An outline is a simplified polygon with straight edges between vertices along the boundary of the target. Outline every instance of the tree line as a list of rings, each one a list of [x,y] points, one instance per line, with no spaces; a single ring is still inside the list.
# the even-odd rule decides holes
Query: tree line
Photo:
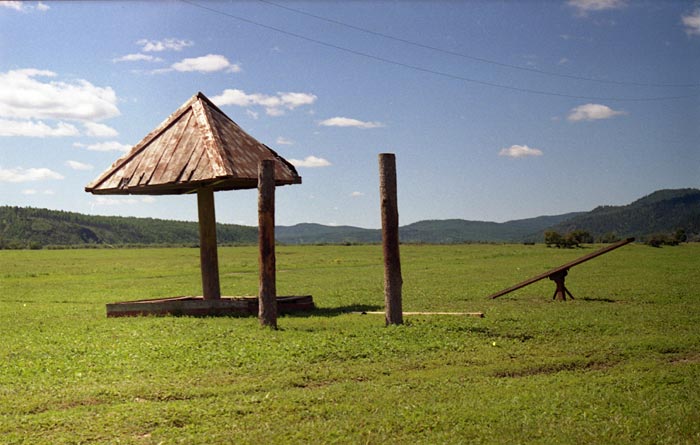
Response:
[[[568,248],[580,247],[581,244],[588,244],[596,242],[601,243],[614,243],[622,240],[614,233],[610,232],[600,236],[597,240],[588,232],[584,230],[574,230],[563,235],[553,230],[549,230],[544,232],[544,241],[547,247]],[[646,244],[653,247],[670,246],[675,246],[681,243],[689,240],[685,229],[679,229],[671,233],[658,233],[647,235],[641,240]]]
[[[0,210],[0,249],[37,249],[56,246],[73,246],[88,247],[136,245],[197,245],[200,239],[197,222],[173,221],[149,218],[99,216],[43,209],[2,206]],[[217,237],[222,244],[248,244],[255,243],[257,239],[257,228],[228,224],[217,224]]]

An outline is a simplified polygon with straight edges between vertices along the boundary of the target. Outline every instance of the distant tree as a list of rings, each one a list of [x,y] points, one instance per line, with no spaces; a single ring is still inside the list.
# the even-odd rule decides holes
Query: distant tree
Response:
[[[549,247],[553,246],[560,247],[563,240],[562,236],[557,232],[555,231],[546,231],[544,235],[544,238],[546,246]]]
[[[582,243],[593,243],[593,238],[588,231],[576,230],[571,232],[570,232],[563,236],[555,231],[545,231],[545,243],[548,247],[555,246],[558,248],[569,248],[578,247]]]
[[[599,236],[598,242],[603,243],[614,243],[620,241],[620,239],[615,232],[609,232],[607,233],[606,233],[600,237]]]
[[[674,239],[677,243],[686,242],[687,242],[688,238],[688,237],[685,230],[683,229],[678,229],[674,234]]]
[[[679,244],[677,240],[666,234],[660,233],[658,234],[654,234],[647,237],[645,243],[646,244],[652,247],[660,247],[665,245],[670,246],[675,246]]]
[[[589,244],[594,242],[593,238],[588,231],[581,230],[574,230],[566,235],[566,238],[569,238],[571,243],[576,246],[583,243],[587,243]]]

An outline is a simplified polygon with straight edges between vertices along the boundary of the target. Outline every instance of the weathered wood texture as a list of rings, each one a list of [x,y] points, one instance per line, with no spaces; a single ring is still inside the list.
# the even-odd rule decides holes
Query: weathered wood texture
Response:
[[[379,157],[380,195],[381,204],[382,238],[384,261],[384,285],[385,307],[386,314],[385,319],[387,325],[403,323],[402,304],[402,280],[399,249],[399,221],[397,197],[396,164],[395,155],[390,153],[381,153]]]
[[[257,164],[264,159],[274,160],[276,185],[297,184],[302,182],[294,167],[274,151],[245,132],[201,93],[194,96],[95,180],[86,187],[86,191],[96,194],[177,194],[190,192],[200,187],[208,186],[216,190],[251,189],[257,187]]]
[[[545,278],[555,277],[563,272],[567,272],[570,268],[609,252],[632,242],[636,239],[634,238],[628,238],[628,239],[615,243],[558,267],[552,269],[546,272],[526,280],[489,296],[490,299],[494,299],[534,283]],[[563,287],[565,273],[561,278],[561,282]],[[557,282],[554,278],[551,280]],[[555,292],[555,299],[557,295]]]
[[[275,239],[274,227],[275,223],[275,174],[274,161],[264,160],[259,163],[258,182],[259,198],[258,205],[259,239],[259,321],[262,326],[277,328],[276,274]]]
[[[202,188],[197,191],[198,203],[200,245],[200,259],[203,293],[204,299],[208,300],[219,299],[221,295],[219,277],[215,214],[214,191],[210,188]]]

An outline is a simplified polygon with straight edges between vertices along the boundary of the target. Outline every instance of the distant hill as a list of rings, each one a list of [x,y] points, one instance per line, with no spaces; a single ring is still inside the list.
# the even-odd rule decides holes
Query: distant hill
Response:
[[[562,215],[548,216],[509,221],[503,223],[472,221],[458,219],[423,221],[417,222],[400,228],[400,239],[405,242],[448,243],[479,242],[521,242],[537,234],[542,233],[546,228],[579,215],[579,213],[570,213]]]
[[[660,190],[624,206],[604,206],[598,207],[591,211],[574,217],[553,226],[552,230],[563,233],[578,229],[586,230],[596,238],[609,233],[613,233],[622,238],[632,236],[640,238],[657,233],[671,233],[683,228],[689,236],[696,238],[700,235],[700,189],[678,189],[676,190]]]
[[[520,242],[536,233],[540,233],[545,229],[572,217],[579,215],[579,213],[572,213],[563,215],[540,217],[499,223],[491,222],[469,221],[459,219],[441,220],[426,220],[400,227],[400,238],[402,242],[415,243],[419,242],[441,244],[472,242]],[[376,229],[366,229],[348,226],[327,226],[316,224],[299,224],[294,226],[281,226],[276,228],[276,237],[278,241],[286,244],[351,243],[360,243],[381,242],[381,231]]]
[[[622,238],[633,236],[642,239],[651,234],[671,234],[680,229],[685,230],[691,240],[700,240],[700,189],[658,190],[628,205],[598,207],[589,212],[580,212],[510,221],[504,223],[472,221],[457,219],[420,221],[400,228],[401,242],[414,243],[512,242],[542,242],[544,230],[554,230],[564,234],[577,229],[588,231],[595,239],[610,233]],[[39,248],[53,245],[72,246],[111,245],[198,245],[198,226],[196,222],[171,221],[147,218],[92,216],[69,212],[4,206],[0,208],[0,248]],[[328,226],[304,223],[292,226],[278,226],[275,231],[278,242],[289,244],[318,244],[377,243],[381,241],[380,230],[345,226]],[[217,233],[219,244],[253,244],[257,242],[257,228],[226,224],[217,224]]]
[[[608,234],[613,234],[620,238],[633,236],[642,239],[655,233],[670,234],[681,228],[694,240],[700,239],[700,189],[658,190],[657,191],[628,205],[620,206],[600,206],[589,212],[580,212],[510,221],[502,223],[463,220],[459,219],[420,221],[400,228],[400,238],[402,242],[448,243],[479,242],[543,242],[543,233],[547,230],[554,230],[564,234],[577,229],[588,231],[596,239]],[[332,227],[315,224],[301,224],[294,226],[277,228],[277,237],[280,242],[291,244],[381,242],[380,230],[363,229],[345,226]]]
[[[303,223],[292,226],[277,226],[275,229],[275,237],[278,242],[289,244],[331,244],[354,243],[375,243],[381,241],[381,231],[374,229],[367,229],[349,226],[328,226],[319,224],[307,223]]]
[[[0,206],[0,248],[37,248],[55,245],[69,246],[84,245],[126,245],[130,244],[149,245],[196,245],[199,241],[198,223],[194,222],[171,221],[147,218],[95,216],[69,212],[41,209]],[[220,243],[248,244],[257,242],[257,228],[235,225],[217,224],[217,235]]]

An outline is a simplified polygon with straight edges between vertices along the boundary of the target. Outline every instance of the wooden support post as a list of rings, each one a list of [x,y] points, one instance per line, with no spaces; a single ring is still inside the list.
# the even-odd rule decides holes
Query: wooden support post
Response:
[[[399,223],[397,197],[396,168],[395,155],[391,153],[381,153],[379,157],[382,234],[382,238],[384,261],[384,274],[385,320],[387,324],[403,324],[402,301],[402,281],[399,248]]]
[[[203,298],[206,300],[221,299],[219,276],[215,214],[214,193],[212,188],[201,188],[197,189],[200,243],[200,262],[202,278]]]
[[[276,272],[275,241],[274,227],[275,223],[275,187],[274,170],[275,162],[271,160],[264,160],[259,163],[258,178],[258,185],[259,195],[258,208],[259,230],[259,271],[260,275],[259,288],[259,311],[258,315],[261,326],[266,326],[277,329]]]

